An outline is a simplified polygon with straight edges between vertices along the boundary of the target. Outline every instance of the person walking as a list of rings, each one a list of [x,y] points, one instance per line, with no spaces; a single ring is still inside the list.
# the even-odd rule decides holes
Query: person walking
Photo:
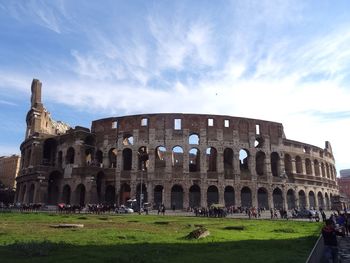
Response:
[[[322,234],[324,241],[324,257],[328,260],[327,262],[337,263],[338,261],[338,247],[337,236],[343,236],[343,233],[339,232],[336,230],[333,222],[330,218],[325,221],[325,225],[322,229]]]

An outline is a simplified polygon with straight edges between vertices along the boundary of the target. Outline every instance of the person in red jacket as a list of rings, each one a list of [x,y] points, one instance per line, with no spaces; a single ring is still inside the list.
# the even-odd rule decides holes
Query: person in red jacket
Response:
[[[337,231],[334,225],[334,222],[330,219],[325,220],[326,225],[322,228],[322,234],[324,241],[324,254],[328,261],[329,262],[334,262],[332,263],[338,262],[338,248],[337,235],[342,236],[344,234],[338,231]]]

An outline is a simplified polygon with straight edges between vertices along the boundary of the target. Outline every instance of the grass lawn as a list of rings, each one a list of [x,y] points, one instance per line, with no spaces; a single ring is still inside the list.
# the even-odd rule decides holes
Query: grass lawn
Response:
[[[208,262],[212,263],[223,262],[305,262],[320,232],[321,223],[277,220],[250,220],[185,217],[133,215],[92,215],[78,214],[74,215],[34,213],[23,214],[17,213],[0,213],[0,263],[13,262],[79,262],[83,263],[94,262],[191,262]],[[192,231],[201,225],[210,231],[210,235],[205,238],[197,240],[184,238]],[[51,228],[50,225],[59,223],[73,223],[84,224],[84,228],[74,229],[63,229]],[[242,226],[243,230],[236,230]]]

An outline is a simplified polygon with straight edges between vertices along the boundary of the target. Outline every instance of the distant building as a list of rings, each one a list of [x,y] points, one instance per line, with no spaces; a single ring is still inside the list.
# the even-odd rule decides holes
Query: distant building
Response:
[[[339,191],[342,196],[344,196],[346,207],[350,207],[349,201],[350,199],[350,169],[345,169],[347,170],[340,170],[340,178],[338,178]]]
[[[347,178],[345,177],[350,178],[350,169],[343,169],[345,170],[340,170],[340,177],[343,178]]]
[[[11,155],[13,156],[4,156],[0,157],[0,182],[5,185],[5,187],[11,188],[15,188],[16,183],[15,181],[15,177],[16,179],[19,170],[20,164],[20,156],[16,155]]]

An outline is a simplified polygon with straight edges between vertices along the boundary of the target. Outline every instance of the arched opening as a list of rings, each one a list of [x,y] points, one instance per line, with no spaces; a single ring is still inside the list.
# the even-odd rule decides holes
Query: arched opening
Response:
[[[329,167],[327,163],[326,164],[326,174],[327,178],[330,178]]]
[[[311,163],[310,159],[306,158],[305,161],[306,174],[310,175],[312,174],[312,170]]]
[[[115,200],[115,187],[111,185],[109,185],[106,187],[105,194],[105,201],[107,204],[112,205],[116,203]]]
[[[310,209],[314,209],[316,208],[316,204],[315,195],[313,191],[310,191],[309,194],[309,203]]]
[[[159,208],[162,203],[163,205],[163,186],[161,185],[156,185],[154,189],[154,203],[157,208]]]
[[[207,160],[207,171],[209,172],[213,172],[217,171],[217,150],[213,147],[209,147],[211,148],[207,148],[206,152]]]
[[[306,195],[304,191],[302,190],[300,190],[298,194],[299,202],[299,208],[302,209],[306,209]]]
[[[139,148],[138,153],[138,170],[141,171],[147,171],[148,167],[148,159],[149,161],[148,149],[144,146],[143,146]]]
[[[323,196],[321,192],[318,192],[317,196],[318,200],[318,204],[319,208],[325,209],[325,206]]]
[[[195,145],[199,145],[199,135],[197,134],[191,134],[189,137],[189,144]]]
[[[324,163],[321,163],[321,169],[322,177],[325,178],[326,176],[325,172],[325,168]]]
[[[23,199],[25,199],[26,187],[26,185],[24,184],[22,188],[21,186],[21,196],[20,201],[23,203],[27,202]]]
[[[268,197],[268,193],[266,189],[262,187],[258,189],[258,208],[263,208],[267,209],[269,208]]]
[[[85,159],[86,165],[91,166],[95,165],[94,164],[93,155],[94,157],[94,148],[90,147],[89,146],[86,150],[85,148]]]
[[[257,137],[256,138],[254,143],[254,147],[257,148],[262,148],[264,145],[264,141],[263,137],[259,136]]]
[[[330,210],[330,201],[327,193],[325,193],[325,205],[326,205],[325,209]]]
[[[183,168],[183,149],[179,146],[175,146],[172,150],[172,166],[176,168]]]
[[[213,204],[218,204],[219,200],[219,196],[218,189],[216,186],[212,185],[213,186],[209,186],[207,190],[207,206],[209,207]]]
[[[103,152],[101,150],[97,150],[99,151],[96,151],[95,158],[96,166],[101,167],[103,167]]]
[[[295,194],[294,190],[290,189],[287,192],[287,205],[289,210],[292,209],[296,208],[295,195]]]
[[[75,156],[75,151],[73,147],[69,147],[71,148],[68,148],[66,155],[66,164],[74,164]]]
[[[109,151],[108,155],[109,159],[109,168],[116,168],[117,156],[117,149],[113,148],[112,147]]]
[[[136,198],[138,206],[139,207],[140,207],[140,203],[141,201],[141,205],[142,205],[148,201],[148,194],[147,189],[145,184],[142,184],[142,193],[141,190],[141,184],[138,184],[136,188]]]
[[[66,204],[70,204],[71,202],[71,190],[70,186],[66,184],[63,188],[62,195],[62,202]]]
[[[43,150],[43,155],[42,164],[45,165],[55,166],[55,162],[57,147],[57,141],[52,138],[50,138],[44,141]]]
[[[194,148],[191,148],[189,152],[189,172],[199,172],[200,170],[200,153],[198,149]]]
[[[126,171],[130,171],[132,168],[132,150],[128,148],[124,149],[122,153],[123,157],[123,170]]]
[[[315,176],[320,177],[320,169],[318,160],[314,160],[314,170]]]
[[[265,164],[265,160],[266,156],[264,152],[260,151],[259,150],[256,154],[256,171],[257,175],[259,175],[261,176],[265,174],[265,169],[266,171]]]
[[[226,186],[224,190],[224,196],[225,206],[227,207],[234,206],[235,204],[235,195],[234,188],[231,186]]]
[[[183,209],[183,189],[181,185],[174,185],[171,190],[171,205],[172,209]]]
[[[301,174],[303,173],[302,164],[302,162],[301,157],[297,156],[295,157],[296,167],[296,173]]]
[[[102,197],[103,188],[105,177],[104,173],[102,171],[98,173],[96,179],[96,185],[97,195],[97,199],[99,203],[103,202],[103,195]]]
[[[124,183],[121,185],[120,192],[120,198],[119,203],[120,205],[125,204],[126,204],[126,201],[130,199],[130,195],[131,189],[129,184]]]
[[[242,207],[247,208],[252,207],[252,196],[251,189],[247,187],[243,187],[241,190],[241,203]]]
[[[285,154],[284,159],[285,171],[287,175],[291,175],[292,173],[292,160],[290,155],[289,154]]]
[[[61,169],[63,162],[63,155],[62,151],[59,151],[58,154],[58,167],[60,167]]]
[[[233,150],[230,148],[225,148],[224,153],[224,170],[227,171],[232,171],[233,169],[233,155],[234,157]]]
[[[275,209],[283,209],[283,198],[281,189],[277,188],[275,188],[273,192],[273,204]]]
[[[62,175],[60,172],[56,171],[55,171],[50,174],[48,184],[48,190],[47,194],[48,198],[48,202],[46,202],[50,205],[57,205],[58,201],[59,193],[59,186],[62,179]]]
[[[249,172],[249,152],[245,149],[241,149],[239,152],[240,168],[241,173],[245,173]]]
[[[200,207],[201,195],[200,191],[200,187],[199,186],[195,184],[196,185],[192,185],[189,190],[189,206],[192,208],[196,208]]]
[[[29,189],[28,199],[28,203],[34,203],[34,197],[35,189],[35,185],[33,184],[32,183]]]
[[[271,155],[271,168],[272,176],[277,177],[280,175],[280,158],[278,153],[276,152],[272,152]]]
[[[134,140],[133,136],[129,134],[125,134],[123,137],[123,145],[126,146],[130,146],[134,144]]]
[[[85,206],[85,196],[86,190],[84,184],[79,184],[76,189],[75,192],[75,199],[76,201],[74,202],[82,207]]]
[[[166,153],[166,148],[163,146],[158,146],[155,150],[155,168],[165,168],[166,166],[166,161],[165,157]]]

